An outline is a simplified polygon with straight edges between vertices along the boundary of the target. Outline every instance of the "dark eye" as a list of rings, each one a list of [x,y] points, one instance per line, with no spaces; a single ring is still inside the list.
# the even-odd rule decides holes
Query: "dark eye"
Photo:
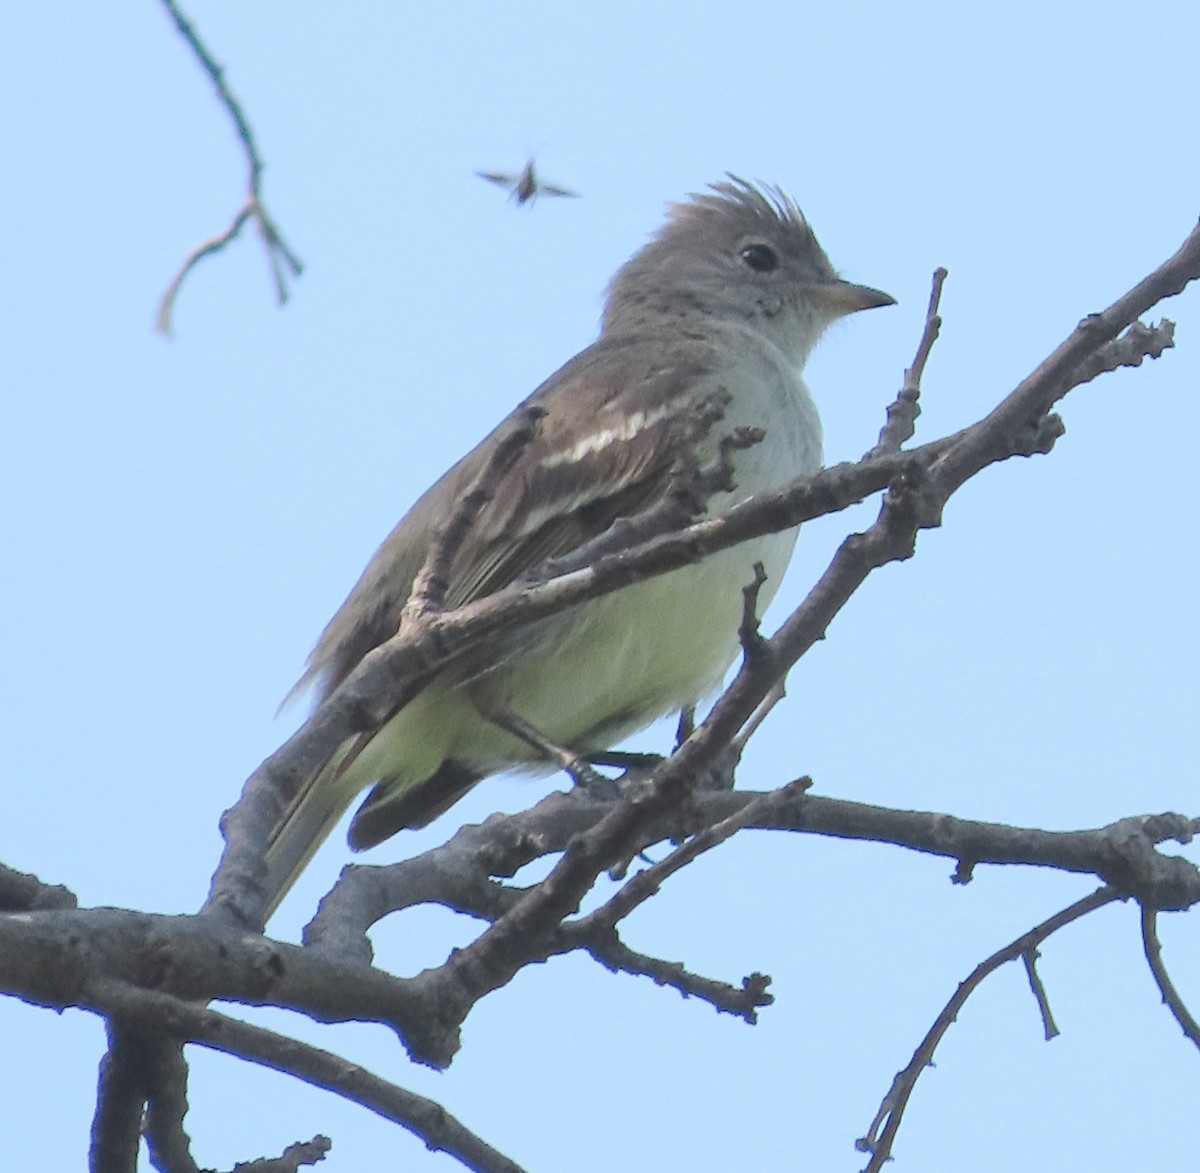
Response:
[[[772,272],[779,267],[780,262],[778,254],[768,245],[757,243],[746,246],[739,254],[742,260],[753,270],[760,273]]]

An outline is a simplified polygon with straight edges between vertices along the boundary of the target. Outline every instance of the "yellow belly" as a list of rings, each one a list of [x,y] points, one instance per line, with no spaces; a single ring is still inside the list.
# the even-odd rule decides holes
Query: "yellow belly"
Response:
[[[768,536],[718,553],[698,564],[615,592],[538,626],[506,646],[498,666],[464,682],[438,681],[381,730],[349,771],[344,783],[358,788],[383,777],[396,778],[401,787],[421,781],[449,758],[484,774],[530,762],[531,750],[483,716],[488,712],[513,712],[559,746],[575,750],[604,749],[659,717],[691,704],[714,691],[739,652],[738,632],[743,606],[742,588],[753,580],[753,564],[762,560],[768,577],[759,595],[760,612],[771,601],[786,567],[797,534],[793,531]]]

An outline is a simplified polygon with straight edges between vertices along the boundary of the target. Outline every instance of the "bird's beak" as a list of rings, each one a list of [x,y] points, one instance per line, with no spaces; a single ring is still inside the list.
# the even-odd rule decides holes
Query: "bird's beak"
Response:
[[[812,286],[814,296],[840,316],[871,308],[877,308],[896,304],[896,299],[884,292],[877,289],[840,280]]]

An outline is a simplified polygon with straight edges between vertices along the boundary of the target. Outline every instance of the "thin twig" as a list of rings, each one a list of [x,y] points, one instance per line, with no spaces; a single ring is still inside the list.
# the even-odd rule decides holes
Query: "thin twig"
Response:
[[[915,421],[920,413],[919,401],[921,379],[932,347],[938,336],[943,321],[938,314],[942,289],[949,271],[939,267],[933,274],[931,292],[923,331],[913,363],[905,372],[902,386],[896,398],[887,410],[887,419],[874,448],[867,453],[865,459],[900,451],[904,443],[915,435]]]
[[[602,927],[611,928],[657,892],[665,880],[705,852],[718,845],[757,819],[767,817],[772,807],[793,800],[811,786],[811,779],[805,778],[788,784],[778,790],[762,793],[735,813],[696,833],[662,860],[642,870],[629,879],[615,895],[602,906],[568,925],[570,932],[586,937],[588,933]]]
[[[871,1157],[864,1173],[879,1173],[889,1159],[902,1116],[919,1077],[931,1064],[937,1047],[969,998],[987,976],[1004,964],[1025,957],[1052,933],[1098,908],[1123,898],[1121,894],[1106,885],[1057,913],[982,961],[959,986],[915,1051],[911,1061],[896,1077],[866,1135],[855,1142],[859,1151],[869,1152]]]
[[[735,1016],[750,1025],[757,1023],[757,1011],[774,1003],[774,996],[767,992],[771,979],[766,975],[756,972],[744,977],[740,987],[695,974],[679,963],[671,962],[634,951],[624,944],[615,931],[598,933],[584,946],[589,954],[609,971],[648,977],[658,985],[675,989],[684,997],[702,1000],[719,1012]]]
[[[1144,903],[1141,907],[1141,930],[1145,955],[1164,1002],[1176,1019],[1184,1033],[1196,1046],[1200,1048],[1200,1026],[1189,1010],[1170,979],[1161,955],[1161,947],[1157,934],[1157,922],[1158,910]]]
[[[738,630],[739,641],[744,657],[748,660],[754,660],[761,656],[771,657],[769,642],[761,635],[758,611],[758,600],[763,586],[768,581],[763,562],[759,560],[754,563],[752,568],[753,574],[752,580],[742,588],[743,604],[741,619]]]
[[[648,976],[658,984],[674,987],[685,997],[697,997],[709,1002],[719,1011],[737,1015],[750,1024],[757,1022],[757,1010],[774,1000],[766,991],[770,979],[759,973],[746,977],[740,988],[698,976],[681,965],[638,953],[623,945],[616,931],[616,924],[657,893],[666,879],[752,822],[767,815],[771,807],[783,801],[791,801],[812,784],[806,777],[773,792],[763,793],[731,815],[699,831],[662,860],[642,870],[627,881],[613,898],[596,910],[563,926],[554,953],[583,947],[600,963],[611,969]]]
[[[738,633],[739,642],[748,667],[753,667],[755,671],[776,676],[775,684],[764,698],[753,716],[749,718],[738,735],[731,741],[731,748],[739,759],[750,738],[775,706],[786,696],[785,676],[775,670],[774,651],[770,641],[762,636],[760,619],[758,613],[758,602],[762,586],[768,581],[762,561],[755,561],[753,568],[753,580],[742,588],[743,608]]]
[[[1040,955],[1037,950],[1030,948],[1022,956],[1031,991],[1036,999],[1043,1022],[1045,1040],[1050,1041],[1061,1033],[1054,1020],[1049,1004],[1048,996],[1040,976],[1037,971],[1036,962]]]
[[[201,260],[225,248],[251,219],[255,222],[268,257],[279,303],[284,304],[288,296],[286,266],[294,278],[303,272],[303,264],[286,243],[262,202],[261,181],[264,164],[254,136],[241,105],[226,83],[223,70],[199,37],[190,21],[185,17],[175,0],[161,0],[179,32],[214,85],[219,100],[231,117],[246,157],[248,168],[248,188],[246,198],[225,229],[197,245],[188,255],[169,283],[162,297],[154,327],[166,336],[171,334],[174,304],[183,281]]]

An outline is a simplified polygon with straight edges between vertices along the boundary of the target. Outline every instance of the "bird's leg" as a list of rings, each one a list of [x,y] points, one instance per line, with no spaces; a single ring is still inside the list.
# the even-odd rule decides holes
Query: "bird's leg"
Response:
[[[500,711],[492,709],[486,713],[488,720],[537,751],[546,759],[555,763],[570,776],[574,784],[584,790],[605,798],[615,797],[617,793],[615,783],[592,769],[589,760],[555,743],[522,718],[509,711]]]
[[[636,771],[647,772],[661,763],[665,759],[663,754],[610,750],[586,754],[583,759],[593,766],[606,766],[622,769],[627,773]],[[695,727],[695,706],[688,706],[680,712],[675,738],[676,750],[691,735]]]
[[[663,753],[636,753],[624,750],[605,750],[599,753],[587,753],[583,760],[593,765],[611,765],[614,769],[623,770],[627,773],[631,770],[652,770],[665,758]],[[690,704],[687,709],[679,709],[679,723],[676,729],[676,749],[682,746],[696,728],[696,705]]]

